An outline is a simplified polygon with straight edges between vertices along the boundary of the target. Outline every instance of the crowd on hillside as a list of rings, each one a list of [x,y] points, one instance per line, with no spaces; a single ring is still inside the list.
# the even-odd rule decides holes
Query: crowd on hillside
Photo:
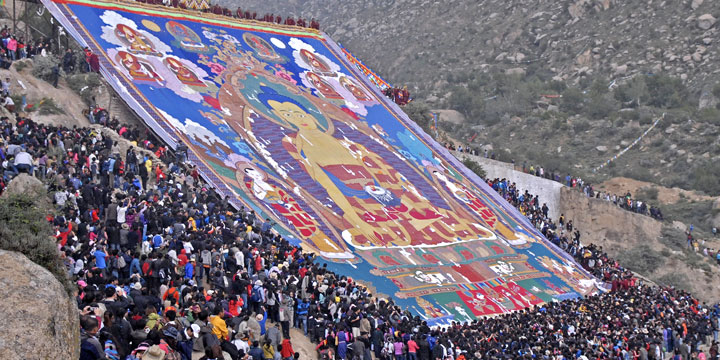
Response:
[[[0,30],[0,68],[9,69],[13,61],[19,60],[27,58],[32,58],[36,56],[48,56],[50,49],[50,44],[42,40],[26,41],[23,37],[16,34],[6,25]]]
[[[580,241],[581,235],[579,229],[575,228],[572,220],[567,220],[563,214],[556,221],[549,217],[549,208],[544,202],[541,206],[538,195],[530,194],[527,190],[523,192],[517,188],[516,184],[506,179],[496,179],[486,180],[487,184],[496,191],[507,201],[518,209],[548,240],[561,249],[572,256],[575,260],[596,277],[611,285],[613,290],[621,289],[625,290],[634,285],[635,281],[631,272],[622,267],[605,253],[602,247],[591,244],[584,246]]]
[[[223,350],[234,359],[297,359],[289,330],[295,326],[309,335],[324,358],[369,360],[373,356],[384,359],[581,358],[645,359],[659,359],[655,354],[663,349],[683,355],[697,353],[699,343],[710,345],[709,335],[717,335],[718,309],[707,307],[681,291],[618,283],[616,291],[582,299],[549,304],[524,311],[466,324],[455,323],[445,328],[431,328],[421,318],[387,300],[375,297],[349,277],[334,273],[272,231],[273,223],[256,217],[249,209],[232,210],[227,201],[206,187],[197,171],[138,128],[125,130],[122,135],[135,145],[124,150],[104,132],[93,129],[43,125],[24,118],[1,119],[0,126],[4,181],[21,172],[33,174],[47,182],[58,214],[49,218],[55,228],[58,247],[78,289],[77,302],[81,313],[82,359],[190,359],[194,350],[205,353],[203,359],[219,359]],[[581,246],[570,221],[559,219],[554,225],[536,196],[521,192],[509,181],[495,180],[487,182],[521,210],[546,236],[584,262],[584,266],[606,280],[624,280],[624,272],[598,248]],[[709,353],[717,354],[717,345],[713,343]],[[108,124],[122,131],[122,124]]]
[[[628,191],[624,196],[596,190],[592,184],[584,182],[582,178],[567,174],[564,178],[560,172],[552,171],[548,172],[541,166],[527,165],[527,162],[523,162],[521,170],[525,173],[559,182],[570,188],[578,189],[588,197],[600,199],[610,202],[625,210],[652,217],[658,220],[663,221],[663,216],[662,211],[657,207],[649,204],[645,201],[634,199]],[[452,143],[448,142],[444,144],[447,149],[476,156],[482,156],[494,160],[500,160],[494,151],[488,151],[487,147],[483,152],[467,145],[460,145],[456,146]],[[515,167],[515,159],[511,161]]]

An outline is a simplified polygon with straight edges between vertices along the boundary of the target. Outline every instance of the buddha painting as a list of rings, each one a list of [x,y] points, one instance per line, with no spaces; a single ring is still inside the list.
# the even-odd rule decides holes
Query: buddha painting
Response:
[[[281,58],[274,50],[270,44],[263,39],[258,36],[248,32],[243,34],[243,39],[249,47],[250,47],[254,50],[257,56],[265,60],[269,60],[277,62]]]
[[[311,70],[317,73],[325,75],[334,75],[335,73],[329,66],[325,61],[315,54],[306,49],[301,49],[300,54],[301,58],[311,67]]]
[[[150,85],[160,86],[161,87],[165,85],[165,81],[155,70],[152,65],[139,59],[133,54],[123,51],[119,51],[116,55],[115,60],[125,68],[134,82],[144,83]]]
[[[283,148],[297,161],[292,166],[304,172],[307,177],[324,188],[333,204],[327,205],[341,210],[346,224],[355,224],[341,229],[343,239],[357,248],[372,248],[388,246],[421,246],[445,244],[481,238],[495,238],[493,234],[470,218],[460,218],[445,209],[436,207],[425,197],[407,190],[411,184],[387,161],[358,142],[335,137],[332,122],[328,123],[328,116],[342,117],[343,111],[332,112],[329,108],[335,106],[328,103],[318,107],[301,100],[300,95],[287,95],[278,93],[275,89],[261,85],[259,93],[254,96],[262,106],[256,109],[291,131],[282,140]]]
[[[245,190],[254,197],[269,206],[274,212],[278,214],[294,227],[297,232],[304,238],[310,240],[310,245],[325,254],[333,253],[337,254],[339,250],[348,250],[339,248],[330,242],[328,235],[323,232],[315,219],[306,211],[301,206],[295,199],[293,195],[288,193],[280,187],[271,183],[268,174],[249,161],[244,159],[235,162],[234,166],[236,169],[235,176],[238,183]]]
[[[317,91],[321,95],[326,98],[331,99],[343,99],[343,97],[327,82],[323,79],[317,74],[313,72],[307,72],[305,76],[309,82]]]
[[[468,188],[462,184],[451,181],[443,172],[436,170],[432,170],[432,174],[452,195],[455,199],[464,204],[473,211],[476,215],[480,216],[489,227],[501,233],[505,239],[513,241],[524,241],[523,239],[519,239],[515,232],[503,223],[489,207]]]
[[[171,57],[166,57],[163,61],[167,68],[171,70],[175,75],[180,82],[186,85],[193,87],[208,87],[203,81],[199,79],[195,73],[187,67],[179,60],[175,58]]]
[[[175,39],[178,45],[183,49],[187,51],[199,53],[204,53],[209,51],[209,47],[207,45],[203,44],[201,38],[190,28],[176,21],[168,21],[165,26],[167,30]]]
[[[354,81],[349,78],[345,76],[341,76],[339,80],[341,85],[347,90],[359,101],[372,101],[372,99],[361,87],[354,83]]]
[[[155,50],[152,42],[144,35],[140,32],[124,24],[118,24],[115,29],[115,35],[126,44],[128,51],[134,54],[158,56],[162,56],[162,54]]]

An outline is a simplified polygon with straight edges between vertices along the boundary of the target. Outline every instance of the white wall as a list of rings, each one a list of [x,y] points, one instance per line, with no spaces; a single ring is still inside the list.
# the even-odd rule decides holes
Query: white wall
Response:
[[[560,207],[561,189],[563,186],[561,183],[524,173],[513,169],[513,164],[489,159],[464,153],[456,152],[451,152],[461,161],[465,158],[469,158],[480,164],[487,173],[487,177],[491,179],[498,178],[505,178],[512,182],[516,183],[517,188],[522,192],[528,190],[531,194],[539,196],[540,206],[545,202],[550,210],[549,215],[554,220],[560,217]]]

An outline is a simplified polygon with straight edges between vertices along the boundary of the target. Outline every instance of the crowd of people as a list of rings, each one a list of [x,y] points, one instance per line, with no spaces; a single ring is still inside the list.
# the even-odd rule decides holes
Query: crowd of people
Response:
[[[620,289],[625,290],[634,285],[635,281],[632,272],[622,267],[613,259],[609,257],[602,247],[594,244],[584,245],[580,242],[581,235],[579,230],[574,225],[572,220],[566,219],[563,213],[556,221],[549,217],[549,208],[544,202],[541,206],[538,195],[530,194],[527,190],[523,192],[517,188],[516,184],[506,179],[496,179],[486,180],[488,185],[496,191],[507,201],[514,206],[551,242],[570,255],[584,268],[598,278],[611,285],[613,291]]]
[[[719,308],[706,306],[682,291],[631,284],[629,275],[596,246],[583,247],[571,221],[560,218],[555,224],[536,195],[522,192],[507,180],[492,180],[487,183],[520,210],[549,240],[570,253],[595,275],[616,285],[613,292],[541,306],[472,323],[453,322],[449,327],[431,328],[424,320],[388,299],[377,298],[350,277],[334,273],[272,231],[273,222],[257,218],[250,209],[235,209],[205,185],[196,170],[139,128],[129,128],[111,119],[107,124],[134,144],[125,151],[103,130],[44,125],[21,117],[0,119],[4,182],[24,171],[45,181],[58,211],[49,218],[56,230],[57,246],[78,289],[77,302],[81,313],[82,359],[190,359],[194,350],[204,353],[204,359],[219,359],[224,351],[234,359],[291,359],[300,357],[294,350],[289,328],[297,327],[311,338],[321,356],[328,359],[432,359],[519,358],[567,359],[571,358],[660,359],[657,354],[667,351],[689,359],[691,354],[700,355],[700,345],[710,345],[708,354],[717,358],[717,337]]]
[[[405,86],[401,88],[393,87],[387,87],[384,91],[384,95],[393,101],[397,104],[403,106],[408,104],[412,99],[406,85]]]
[[[588,197],[600,199],[613,203],[623,209],[643,215],[650,216],[660,221],[663,221],[662,211],[657,206],[651,205],[644,201],[632,198],[629,191],[624,196],[596,190],[592,184],[584,182],[583,178],[567,174],[564,178],[560,172],[554,171],[547,171],[541,166],[529,165],[524,161],[520,170],[525,173],[562,183],[569,188],[574,188],[581,191]],[[482,151],[468,145],[460,145],[456,146],[452,142],[448,142],[443,145],[450,150],[491,159],[500,161],[495,152],[486,148]],[[515,168],[515,159],[510,160]]]
[[[208,7],[200,10],[200,11],[217,15],[222,15],[239,19],[243,19],[254,20],[273,23],[310,28],[320,30],[320,22],[313,18],[309,23],[302,17],[295,18],[291,16],[287,16],[284,20],[281,16],[268,13],[259,16],[256,12],[244,11],[238,7],[236,11],[217,5],[208,5]],[[161,5],[184,9],[188,8],[185,2],[178,0],[135,0],[139,2],[157,5]]]
[[[583,192],[586,196],[604,200],[610,202],[623,209],[640,214],[650,216],[660,221],[663,221],[663,215],[661,210],[657,207],[653,205],[648,206],[648,203],[633,198],[630,192],[628,192],[623,196],[606,192],[595,190],[591,184],[583,184],[582,189]]]
[[[50,49],[50,43],[42,40],[30,41],[26,41],[25,38],[16,34],[6,25],[0,30],[0,68],[9,69],[11,65],[14,61],[28,58],[32,58],[36,56],[48,56]]]

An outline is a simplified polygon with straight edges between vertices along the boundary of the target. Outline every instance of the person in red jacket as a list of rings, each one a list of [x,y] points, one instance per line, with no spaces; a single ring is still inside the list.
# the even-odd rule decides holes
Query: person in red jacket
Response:
[[[282,340],[280,353],[283,360],[292,360],[295,353],[290,340],[290,339],[285,338],[287,339]]]

